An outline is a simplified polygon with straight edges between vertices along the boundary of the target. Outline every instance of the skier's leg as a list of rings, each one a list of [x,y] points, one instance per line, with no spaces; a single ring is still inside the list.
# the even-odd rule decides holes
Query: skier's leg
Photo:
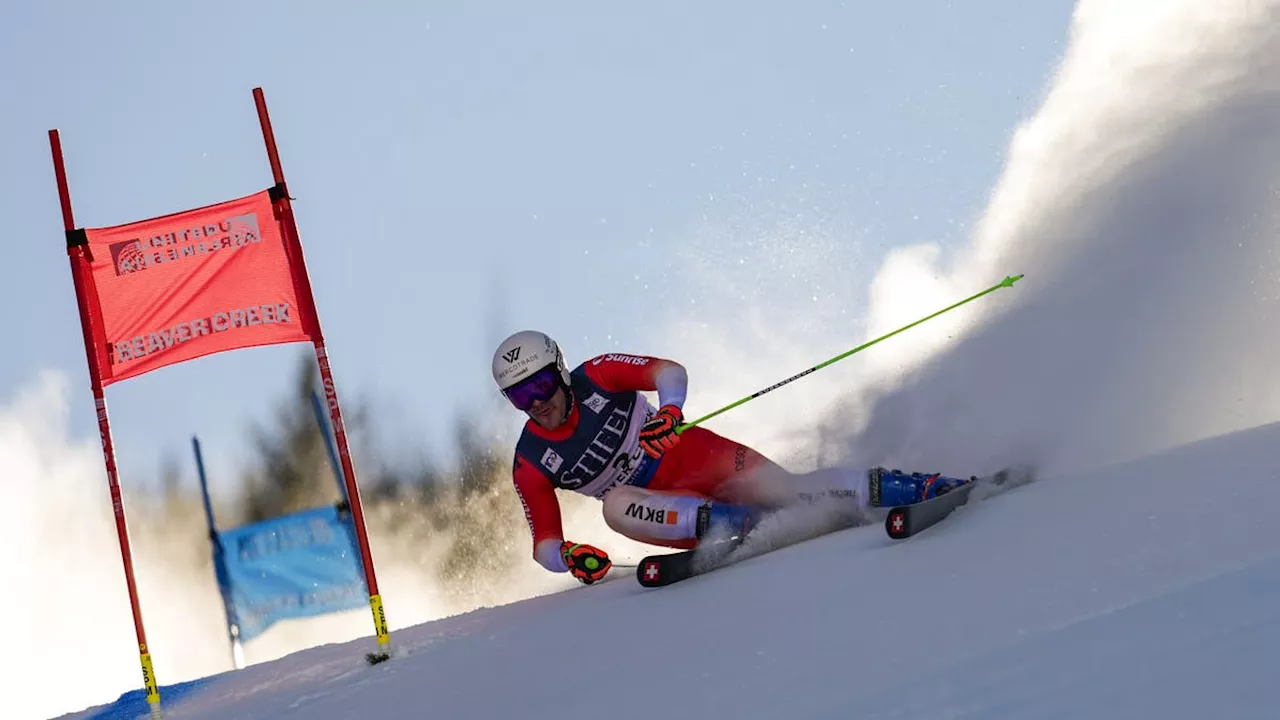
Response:
[[[647,487],[654,490],[691,492],[724,501],[749,504],[761,499],[762,494],[758,486],[763,487],[790,474],[777,464],[754,449],[703,428],[695,426],[682,433],[680,443],[664,455],[656,472]]]
[[[869,479],[867,471],[861,468],[829,467],[801,473],[788,472],[773,463],[759,465],[747,472],[734,475],[707,493],[717,499],[772,509],[801,504],[838,508],[857,514],[862,513],[870,504]]]
[[[790,519],[784,521],[788,526],[825,527],[835,528],[867,524],[874,519],[869,510],[868,476],[865,470],[839,467],[829,467],[802,473],[791,473],[770,476],[766,481],[746,484],[754,503],[772,510],[784,510]]]
[[[785,494],[785,480],[791,474],[756,450],[700,427],[693,427],[681,434],[680,443],[664,454],[655,473],[643,489],[632,486],[615,489],[605,499],[606,522],[616,531],[643,542],[685,549],[696,546],[700,538],[708,536],[719,538],[747,533],[768,509],[786,503],[775,499]]]
[[[693,427],[682,434],[680,444],[665,454],[657,471],[647,487],[652,490],[692,492],[718,501],[764,509],[774,509],[800,502],[810,503],[831,503],[857,511],[867,505],[867,473],[863,470],[828,468],[800,474],[791,473],[752,448],[700,427]]]
[[[603,500],[603,515],[607,525],[616,532],[639,542],[681,549],[689,549],[698,545],[700,538],[712,532],[746,533],[758,518],[756,508],[713,500],[703,495],[681,490],[653,490],[623,485],[611,491]]]
[[[877,467],[866,470],[855,468],[829,467],[802,474],[793,474],[773,481],[770,486],[773,491],[781,493],[785,503],[787,494],[800,502],[844,505],[857,512],[873,507],[888,507],[918,503],[948,492],[974,479],[949,477],[938,473],[909,473]]]
[[[856,509],[865,509],[869,504],[868,474],[863,469],[839,467],[827,467],[800,474],[792,474],[785,482],[780,484],[797,502],[812,503],[830,503],[846,505]]]
[[[636,541],[654,545],[685,549],[697,546],[696,525],[697,509],[706,499],[689,493],[653,491],[630,486],[621,486],[611,491],[603,500],[602,512],[607,525],[616,532]]]
[[[866,470],[858,468],[830,467],[799,474],[793,473],[771,475],[767,482],[754,486],[750,501],[759,504],[791,504],[797,501],[807,503],[836,504],[859,512],[873,507],[888,507],[918,503],[941,495],[976,479],[972,477],[953,477],[935,473],[909,473],[877,467]]]

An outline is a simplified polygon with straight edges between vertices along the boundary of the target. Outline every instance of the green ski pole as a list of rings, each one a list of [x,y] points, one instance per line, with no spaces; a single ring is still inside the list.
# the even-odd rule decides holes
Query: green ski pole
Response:
[[[752,394],[704,416],[680,426],[675,430],[679,434],[685,430],[750,401],[870,347],[878,343],[970,302],[1003,288],[1010,287],[1024,276],[1020,274],[1016,276],[1009,276],[995,285],[923,318],[861,345]]]

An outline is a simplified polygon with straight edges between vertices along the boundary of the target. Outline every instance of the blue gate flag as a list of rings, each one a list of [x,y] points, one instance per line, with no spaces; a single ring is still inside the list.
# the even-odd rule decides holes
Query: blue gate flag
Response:
[[[231,623],[237,627],[240,641],[249,641],[280,620],[307,617],[367,606],[368,596],[359,549],[349,519],[335,507],[324,506],[218,532],[214,555],[215,571]]]

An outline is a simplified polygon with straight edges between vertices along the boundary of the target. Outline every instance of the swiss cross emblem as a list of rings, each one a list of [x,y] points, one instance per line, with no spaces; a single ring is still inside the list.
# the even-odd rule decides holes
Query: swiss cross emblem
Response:
[[[895,532],[902,532],[904,528],[904,518],[902,514],[896,514],[892,520],[892,527]]]
[[[660,574],[659,563],[651,561],[645,565],[644,573],[647,580],[652,581],[656,580]]]

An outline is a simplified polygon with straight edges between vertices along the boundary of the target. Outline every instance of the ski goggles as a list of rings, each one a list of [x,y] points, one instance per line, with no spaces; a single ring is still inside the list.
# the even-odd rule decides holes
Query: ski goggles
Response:
[[[504,390],[503,393],[514,407],[522,411],[527,411],[531,409],[534,403],[538,401],[547,402],[553,397],[561,382],[559,372],[553,364],[541,369],[518,383]]]

